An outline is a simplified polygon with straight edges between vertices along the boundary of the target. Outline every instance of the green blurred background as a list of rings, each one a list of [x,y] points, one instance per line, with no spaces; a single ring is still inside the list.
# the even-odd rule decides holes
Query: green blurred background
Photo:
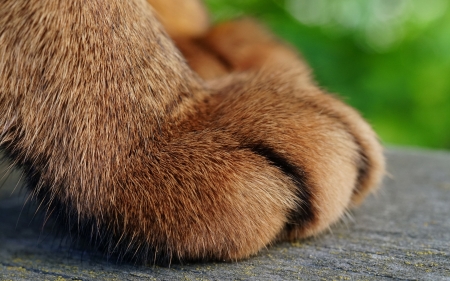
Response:
[[[360,110],[373,126],[385,144],[450,149],[450,0],[207,0],[206,2],[213,14],[213,21],[222,21],[245,15],[256,17],[262,21],[281,37],[298,47],[313,68],[317,79],[322,87],[331,92],[340,94],[347,102]]]

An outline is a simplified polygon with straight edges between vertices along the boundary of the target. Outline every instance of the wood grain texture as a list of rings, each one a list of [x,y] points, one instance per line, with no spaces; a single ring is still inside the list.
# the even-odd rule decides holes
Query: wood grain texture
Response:
[[[216,263],[173,265],[169,268],[148,266],[140,267],[128,264],[117,264],[115,260],[106,261],[104,257],[71,248],[67,240],[54,235],[50,221],[42,228],[42,217],[38,215],[33,219],[35,206],[23,206],[26,196],[17,192],[10,194],[17,181],[17,175],[11,176],[0,191],[0,280],[298,280],[435,280],[450,280],[450,199],[450,153],[401,149],[388,149],[388,171],[392,176],[386,179],[383,186],[376,197],[372,197],[360,208],[353,211],[352,217],[332,227],[331,231],[315,238],[291,243],[278,244],[247,260],[235,263]]]

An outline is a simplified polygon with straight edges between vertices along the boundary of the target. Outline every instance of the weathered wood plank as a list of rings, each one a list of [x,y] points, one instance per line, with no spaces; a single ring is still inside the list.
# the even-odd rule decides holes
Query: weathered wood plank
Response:
[[[274,280],[293,280],[297,279],[316,280],[378,280],[389,279],[450,280],[450,153],[399,149],[391,149],[387,154],[391,177],[386,179],[383,187],[376,197],[372,197],[359,209],[352,211],[351,217],[346,218],[327,233],[313,239],[273,246],[251,259],[235,263],[216,263],[177,265],[167,268],[126,265],[105,261],[103,257],[71,250],[69,243],[54,236],[50,225],[42,228],[42,217],[33,218],[34,206],[23,208],[25,195],[9,194],[17,179],[11,178],[0,191],[0,280]]]

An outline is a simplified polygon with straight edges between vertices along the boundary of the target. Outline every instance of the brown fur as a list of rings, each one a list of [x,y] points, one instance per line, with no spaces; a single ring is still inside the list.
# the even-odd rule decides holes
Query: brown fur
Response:
[[[26,172],[32,191],[50,213],[61,212],[81,234],[100,244],[110,254],[135,256],[149,262],[155,259],[198,260],[236,260],[248,257],[276,240],[295,239],[317,234],[339,219],[348,207],[361,201],[379,182],[384,170],[382,149],[369,125],[351,108],[319,89],[310,77],[310,71],[294,51],[280,42],[253,21],[245,20],[227,23],[210,29],[204,9],[197,1],[181,1],[194,8],[167,13],[171,5],[176,8],[180,1],[149,0],[157,12],[144,0],[119,1],[115,0],[69,1],[5,0],[0,5],[0,145],[13,161]],[[176,24],[184,10],[190,25]],[[174,45],[157,19],[162,21],[179,48]]]

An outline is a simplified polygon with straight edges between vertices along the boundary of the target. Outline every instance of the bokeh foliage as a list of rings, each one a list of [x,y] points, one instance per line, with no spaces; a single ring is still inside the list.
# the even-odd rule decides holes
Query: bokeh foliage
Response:
[[[385,143],[403,145],[450,149],[450,1],[446,0],[206,0],[207,4],[212,12],[215,21],[222,21],[245,15],[249,15],[260,19],[276,33],[299,49],[313,68],[320,85],[331,92],[340,94],[349,103],[359,109],[374,127]]]

